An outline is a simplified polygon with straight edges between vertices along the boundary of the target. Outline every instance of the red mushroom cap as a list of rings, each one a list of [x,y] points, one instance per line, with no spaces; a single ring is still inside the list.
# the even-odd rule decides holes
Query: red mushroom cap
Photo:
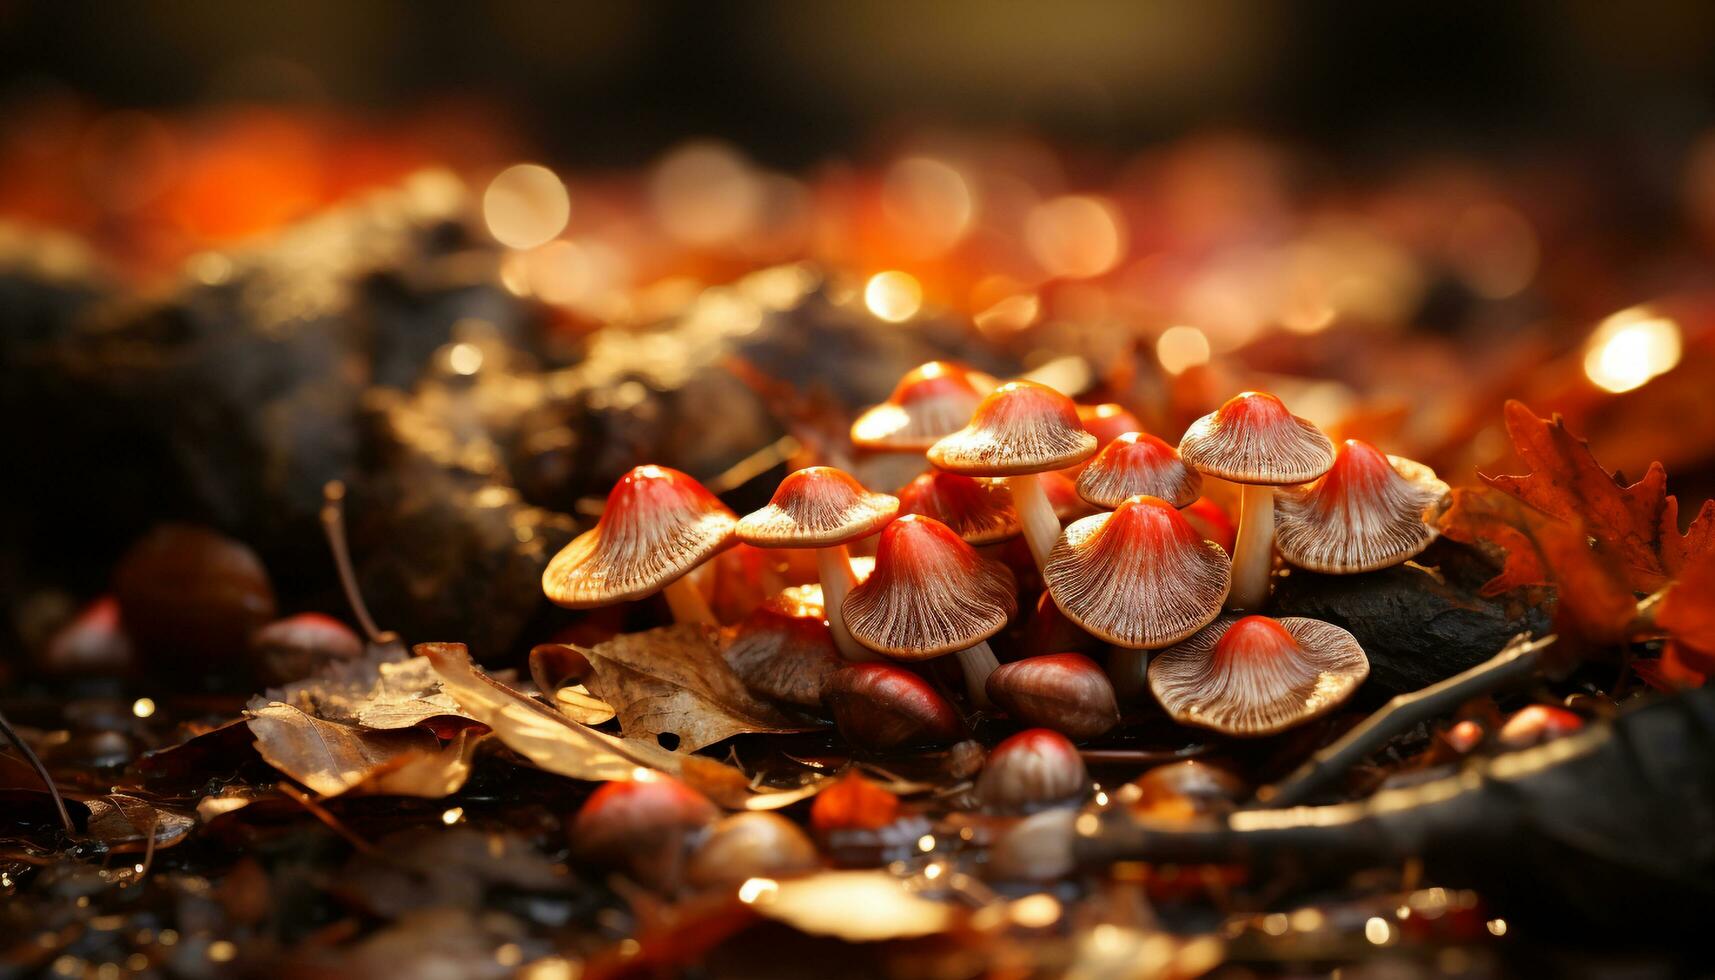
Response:
[[[1043,574],[1053,600],[1068,617],[1099,638],[1124,647],[1147,648],[1168,645],[1191,635],[1217,617],[1231,582],[1231,561],[1217,545],[1202,538],[1168,502],[1152,497],[1136,497],[1124,502],[1115,511],[1082,519],[1067,527],[1051,554]]]
[[[810,708],[819,707],[828,679],[844,665],[827,623],[819,585],[790,587],[766,600],[736,627],[722,657],[748,689],[770,699]]]
[[[1236,544],[1237,529],[1227,511],[1208,497],[1199,497],[1196,501],[1181,510],[1182,514],[1199,534],[1221,546],[1223,550],[1231,554]]]
[[[113,596],[102,596],[88,604],[50,637],[40,659],[41,669],[50,674],[94,676],[125,673],[135,666],[135,652],[130,639],[123,629],[118,602]]]
[[[853,637],[868,648],[904,660],[926,659],[966,649],[1000,631],[1016,610],[1015,582],[1011,573],[1002,563],[982,558],[945,524],[919,515],[908,515],[889,524],[881,534],[873,573],[848,593],[843,606],[846,623]]]
[[[1313,423],[1292,415],[1277,396],[1259,392],[1242,392],[1190,426],[1181,441],[1178,452],[1185,463],[1205,474],[1237,483],[1269,485],[1297,484],[1313,480],[1328,470],[1333,461],[1333,443]]]
[[[1367,443],[1349,439],[1338,448],[1332,467],[1320,478],[1306,486],[1276,491],[1276,546],[1284,558],[1292,564],[1314,571],[1341,574],[1370,571],[1394,565],[1422,552],[1438,535],[1432,522],[1449,495],[1449,488],[1427,467],[1406,458],[1384,455]]]
[[[699,792],[673,777],[649,771],[636,780],[606,782],[588,797],[568,827],[573,850],[580,858],[605,865],[626,867],[653,883],[659,883],[664,870],[677,865],[677,853],[691,835],[717,820],[721,811]]]
[[[1009,812],[1027,812],[1049,806],[1078,802],[1089,790],[1089,774],[1076,748],[1063,734],[1044,728],[1032,728],[1015,734],[1004,740],[990,753],[976,786],[976,796],[988,807]]]
[[[972,476],[1005,476],[1038,473],[1075,464],[1094,454],[1098,440],[1082,428],[1074,402],[1048,386],[1026,381],[1012,381],[997,388],[979,404],[967,425],[937,442],[928,450],[928,459],[941,469]]]
[[[596,527],[574,539],[552,559],[543,574],[543,589],[549,600],[570,608],[587,608],[642,598],[661,589],[734,542],[737,519],[731,510],[692,477],[664,466],[644,465],[630,470],[614,487]]]
[[[914,745],[946,744],[959,740],[965,731],[959,717],[950,704],[926,681],[906,668],[884,663],[857,663],[834,673],[824,692],[824,700],[842,737],[861,748],[884,751]]]
[[[1352,694],[1369,674],[1368,659],[1352,634],[1329,623],[1304,618],[1226,617],[1198,632],[1194,637],[1155,656],[1148,669],[1149,684],[1157,699],[1175,720],[1237,736],[1260,736],[1282,731],[1332,710]]]
[[[946,361],[931,361],[917,367],[904,375],[886,401],[867,410],[856,419],[851,428],[851,441],[860,449],[923,452],[941,438],[963,427],[986,394],[965,367]]]
[[[1584,718],[1561,707],[1543,704],[1533,704],[1517,711],[1502,725],[1497,734],[1497,742],[1506,749],[1522,749],[1576,732],[1584,727]]]
[[[1114,688],[1102,668],[1088,657],[1074,653],[1059,653],[1033,657],[1001,665],[987,679],[987,692],[991,700],[1015,719],[1025,724],[1055,730],[1073,739],[1088,739],[1103,734],[1119,722],[1120,715]]]
[[[1077,412],[1082,427],[1097,438],[1099,448],[1105,446],[1125,433],[1143,430],[1143,426],[1137,416],[1123,406],[1115,403],[1103,403],[1095,405],[1077,405]]]
[[[918,476],[898,492],[901,516],[915,514],[941,521],[973,547],[997,543],[1017,537],[1021,532],[1021,526],[1010,495],[1004,487],[939,470],[931,470]]]
[[[1191,505],[1201,493],[1202,481],[1200,474],[1183,463],[1176,449],[1156,436],[1139,432],[1129,432],[1118,436],[1085,465],[1077,480],[1077,492],[1086,501],[1103,508],[1116,507],[1127,498],[1144,495],[1162,498],[1177,508]]]
[[[305,678],[321,666],[331,661],[356,659],[364,653],[364,642],[353,630],[338,620],[320,613],[306,612],[270,623],[252,635],[250,644],[259,674],[269,683],[285,683]]]
[[[1049,471],[1037,475],[1041,486],[1057,518],[1063,523],[1092,515],[1099,510],[1078,493],[1077,483],[1062,471]]]
[[[869,491],[850,475],[834,467],[815,466],[795,471],[781,481],[769,504],[739,520],[736,533],[743,542],[760,547],[820,548],[847,543],[876,532],[899,512],[899,501],[893,496]]]

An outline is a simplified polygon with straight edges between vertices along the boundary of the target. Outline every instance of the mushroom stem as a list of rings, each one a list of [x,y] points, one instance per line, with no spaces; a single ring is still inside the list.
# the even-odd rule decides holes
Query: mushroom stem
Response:
[[[699,623],[718,627],[718,621],[706,599],[688,575],[684,575],[663,588],[662,592],[677,623]]]
[[[1038,474],[1027,474],[1005,478],[1013,499],[1014,507],[1018,514],[1029,549],[1039,570],[1044,569],[1061,531],[1060,524]]]
[[[861,645],[852,637],[846,625],[843,607],[846,598],[855,581],[847,547],[843,544],[816,549],[819,578],[823,593],[824,609],[835,644],[843,658],[849,662],[868,662],[880,660],[879,656]]]
[[[960,664],[973,706],[984,709],[992,708],[993,704],[987,693],[987,682],[989,677],[1000,665],[987,641],[984,640],[955,654]]]
[[[1268,599],[1273,551],[1274,521],[1274,488],[1269,485],[1242,485],[1239,526],[1232,561],[1232,583],[1227,602],[1228,608],[1255,612],[1261,609]]]
[[[1148,689],[1147,670],[1150,654],[1150,650],[1119,647],[1111,647],[1107,659],[1107,674],[1120,700],[1130,701],[1142,697]]]

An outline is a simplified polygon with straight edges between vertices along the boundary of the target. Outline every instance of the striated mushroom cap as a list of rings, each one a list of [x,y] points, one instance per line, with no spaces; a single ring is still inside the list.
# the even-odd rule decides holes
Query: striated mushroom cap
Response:
[[[1228,400],[1214,412],[1197,420],[1188,428],[1179,445],[1179,454],[1184,463],[1206,474],[1236,483],[1271,485],[1299,484],[1315,479],[1328,470],[1333,461],[1333,443],[1313,423],[1292,415],[1277,396],[1260,392],[1244,392]]]
[[[964,728],[952,706],[924,679],[903,667],[882,663],[860,663],[843,668],[831,677],[824,692],[824,702],[834,719],[838,731],[850,743],[868,749],[884,751],[907,746],[945,744],[963,738]]]
[[[1429,468],[1412,460],[1382,454],[1368,443],[1349,439],[1339,447],[1331,469],[1312,484],[1275,491],[1276,547],[1292,565],[1318,572],[1345,574],[1371,571],[1397,564],[1422,552],[1438,535],[1432,521],[1448,497],[1449,487]]]
[[[1146,495],[1162,498],[1177,508],[1188,506],[1200,496],[1202,487],[1202,476],[1182,462],[1176,449],[1157,437],[1146,433],[1129,432],[1118,436],[1085,465],[1077,480],[1077,491],[1082,498],[1097,507],[1113,508],[1132,496]]]
[[[596,527],[574,539],[552,559],[542,575],[543,591],[552,602],[570,608],[588,608],[641,598],[653,594],[733,543],[737,520],[732,511],[692,477],[664,466],[644,465],[630,470],[614,487]]]
[[[1012,539],[1021,534],[1021,525],[1010,496],[1004,487],[979,481],[974,478],[932,469],[918,476],[898,492],[900,515],[923,515],[945,524],[969,544],[979,547]]]
[[[737,626],[722,654],[726,662],[748,689],[767,698],[809,708],[819,707],[827,681],[847,662],[840,656],[827,623],[819,586],[792,586],[766,600]]]
[[[1295,617],[1276,619],[1260,616],[1226,617],[1206,628],[1192,638],[1157,655],[1148,668],[1149,684],[1158,701],[1176,721],[1236,736],[1260,736],[1280,732],[1328,712],[1348,698],[1369,674],[1368,659],[1355,638],[1346,630],[1317,620]]]
[[[946,525],[918,514],[897,519],[882,530],[873,573],[846,596],[843,609],[848,630],[864,646],[895,658],[909,660],[927,659],[968,648],[1000,631],[1017,609],[1013,574],[1000,562],[984,559]]]
[[[790,473],[779,485],[769,504],[743,517],[736,526],[739,539],[753,546],[775,548],[820,548],[847,543],[876,532],[899,512],[899,500],[890,495],[869,491],[850,475],[834,467],[813,466]]]
[[[923,452],[941,438],[964,427],[986,394],[983,378],[961,366],[948,361],[932,361],[918,366],[904,375],[886,401],[867,410],[854,421],[850,434],[853,445],[865,449],[904,452]]]
[[[1203,539],[1170,504],[1156,497],[1136,497],[1122,503],[1115,511],[1078,520],[1066,528],[1052,552],[1043,573],[1052,599],[1068,617],[1099,639],[1132,649],[1166,646],[1189,636],[1218,617],[1231,582],[1231,561],[1217,544]]]
[[[1094,454],[1098,440],[1082,428],[1074,402],[1048,386],[1026,381],[1015,381],[1004,384],[983,399],[966,426],[935,443],[928,451],[929,461],[944,470],[971,476],[1004,476],[1037,473],[1073,465]]]
[[[1076,653],[1059,653],[1033,657],[1001,665],[989,675],[986,688],[990,699],[1022,724],[1055,730],[1075,740],[1089,739],[1105,733],[1118,723],[1120,714],[1114,689],[1104,670],[1091,659]]]

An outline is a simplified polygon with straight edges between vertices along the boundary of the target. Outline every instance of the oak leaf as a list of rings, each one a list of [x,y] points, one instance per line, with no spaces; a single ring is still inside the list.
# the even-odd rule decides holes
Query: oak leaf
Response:
[[[1669,640],[1663,659],[1669,678],[1680,683],[1699,683],[1710,674],[1715,674],[1715,549],[1693,557],[1682,570],[1677,580],[1666,590],[1655,618],[1656,626],[1668,634]]]

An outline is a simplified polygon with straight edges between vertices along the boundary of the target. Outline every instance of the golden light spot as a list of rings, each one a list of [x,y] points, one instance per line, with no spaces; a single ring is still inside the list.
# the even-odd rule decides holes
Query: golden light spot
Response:
[[[924,868],[924,874],[925,878],[932,881],[940,877],[945,870],[944,866],[938,863],[930,864]]]
[[[483,215],[490,234],[502,244],[515,249],[530,249],[550,241],[566,227],[570,214],[570,200],[564,184],[551,170],[536,164],[517,164],[504,170],[490,182],[483,195]]]
[[[1540,251],[1535,231],[1521,213],[1502,205],[1479,205],[1467,209],[1459,215],[1452,229],[1449,245],[1449,261],[1460,278],[1475,293],[1487,299],[1504,299],[1523,291],[1536,275]]]
[[[156,704],[151,698],[143,697],[135,700],[131,709],[134,716],[138,718],[147,718],[152,716],[156,710]]]
[[[1364,934],[1367,941],[1376,946],[1387,945],[1393,938],[1393,928],[1385,919],[1378,917],[1371,917],[1365,922]]]
[[[876,274],[869,279],[864,290],[865,305],[873,315],[887,322],[898,323],[908,320],[917,314],[922,305],[922,289],[917,280],[909,274],[901,271],[891,270]]]
[[[484,357],[480,348],[470,343],[456,343],[448,349],[447,359],[448,365],[454,373],[465,376],[473,375],[481,369]]]
[[[984,334],[999,335],[1021,331],[1032,325],[1040,314],[1041,305],[1037,294],[1027,293],[1004,298],[974,315],[973,322]]]
[[[498,947],[495,952],[494,957],[498,965],[506,967],[518,966],[522,962],[523,956],[522,950],[516,943],[507,943]]]
[[[747,904],[753,904],[771,897],[778,892],[779,885],[775,880],[766,878],[751,878],[742,883],[738,891],[739,900]]]
[[[1678,323],[1643,307],[1618,312],[1604,320],[1586,341],[1584,371],[1592,383],[1607,391],[1617,393],[1633,390],[1675,367],[1679,362],[1682,352],[1682,338]]]
[[[1125,235],[1122,220],[1117,210],[1105,200],[1086,196],[1063,196],[1035,205],[1025,219],[1025,242],[1033,258],[1051,276],[1070,278],[1091,278],[1111,270],[1124,255]]]
[[[443,823],[450,826],[458,823],[463,819],[464,813],[462,807],[453,807],[443,811],[441,818]]]
[[[663,159],[650,179],[650,196],[656,218],[668,235],[688,245],[703,247],[725,244],[748,233],[758,222],[764,202],[764,189],[747,161],[735,149],[718,142],[695,142],[677,149]]]
[[[1486,924],[1487,929],[1493,936],[1500,937],[1506,935],[1508,930],[1508,923],[1503,919],[1498,919],[1489,920]]]
[[[1202,331],[1194,327],[1181,325],[1171,327],[1164,331],[1157,340],[1156,349],[1157,357],[1163,369],[1170,374],[1177,375],[1191,368],[1207,364],[1212,353],[1208,339]]]
[[[1079,815],[1074,822],[1074,828],[1077,833],[1083,836],[1093,836],[1100,830],[1100,820],[1095,814],[1085,813]]]
[[[207,951],[207,958],[213,962],[228,962],[235,958],[237,951],[235,944],[227,940],[217,940],[209,944]]]
[[[899,161],[890,168],[883,180],[882,209],[913,255],[928,257],[943,253],[963,238],[971,225],[976,203],[963,175],[950,164],[927,157],[911,157]]]
[[[1010,904],[1010,915],[1014,922],[1026,928],[1043,928],[1053,924],[1060,918],[1062,911],[1061,903],[1050,894],[1040,893],[1023,897]]]
[[[631,775],[631,782],[648,783],[657,781],[658,775],[655,770],[644,767],[635,767]],[[650,464],[644,468],[650,471],[644,475],[651,478],[657,478],[664,475],[657,466]]]
[[[1264,917],[1261,924],[1262,930],[1270,936],[1280,936],[1285,934],[1289,927],[1289,918],[1283,913],[1273,913]]]
[[[1291,928],[1300,932],[1314,932],[1321,928],[1325,922],[1325,918],[1322,912],[1315,908],[1307,907],[1295,911],[1289,916]]]
[[[932,851],[936,845],[936,838],[931,834],[926,834],[919,838],[917,845],[919,850],[925,853]]]

